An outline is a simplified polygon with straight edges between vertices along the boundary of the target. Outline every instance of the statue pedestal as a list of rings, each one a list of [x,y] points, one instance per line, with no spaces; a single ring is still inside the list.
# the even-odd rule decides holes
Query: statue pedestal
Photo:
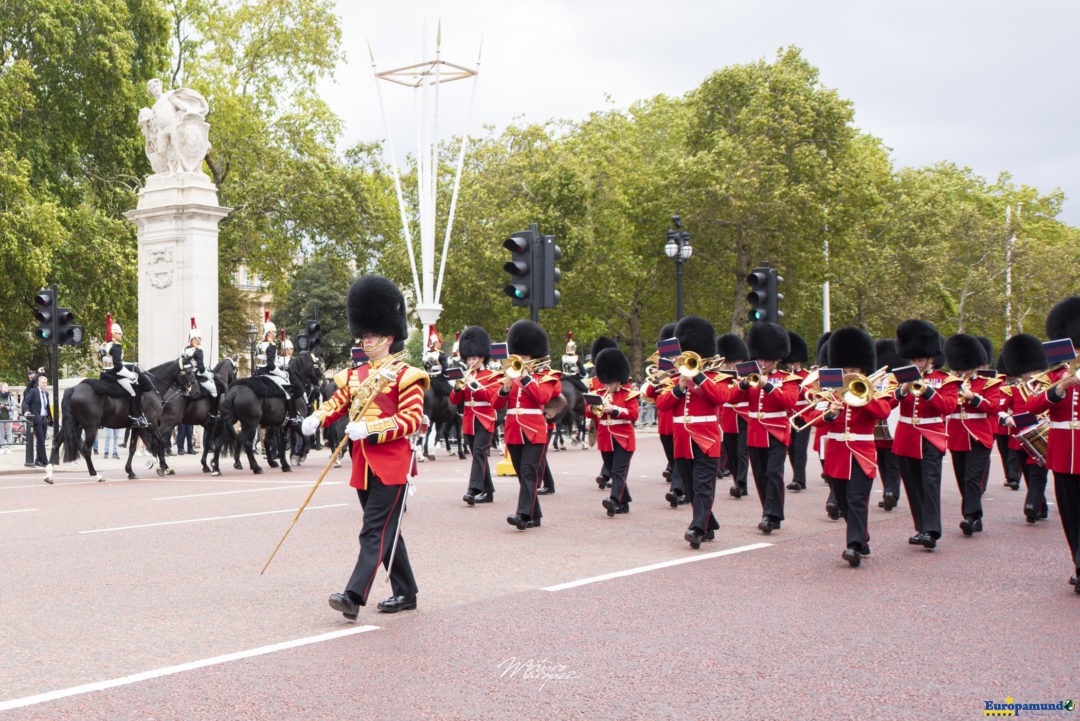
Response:
[[[201,334],[208,367],[212,365],[220,353],[218,314],[218,225],[232,209],[218,205],[216,188],[208,175],[197,173],[164,173],[149,176],[139,194],[137,208],[124,216],[138,227],[138,345],[136,359],[145,369],[176,358],[187,344],[191,317],[195,318]]]

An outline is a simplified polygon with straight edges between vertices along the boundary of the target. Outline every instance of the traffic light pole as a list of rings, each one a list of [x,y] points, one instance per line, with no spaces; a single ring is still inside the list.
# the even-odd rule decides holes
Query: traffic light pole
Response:
[[[60,427],[59,380],[58,362],[60,342],[58,313],[54,313],[52,320],[53,331],[50,346],[51,365],[49,371],[50,384],[52,388],[51,399],[53,410],[53,429],[54,441],[50,455],[50,464],[59,465],[59,447],[55,440]],[[56,307],[59,303],[57,284],[52,284],[51,287]]]

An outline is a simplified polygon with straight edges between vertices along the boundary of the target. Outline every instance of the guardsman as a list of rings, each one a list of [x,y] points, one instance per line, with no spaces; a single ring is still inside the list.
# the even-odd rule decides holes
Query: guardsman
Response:
[[[796,420],[797,429],[792,428],[791,439],[787,452],[788,461],[792,468],[792,481],[786,486],[787,490],[798,492],[806,489],[806,473],[807,453],[811,430],[803,427],[802,421]],[[791,352],[782,362],[786,370],[799,378],[800,390],[793,412],[797,413],[802,410],[809,404],[801,384],[810,373],[805,367],[809,360],[809,353],[806,341],[799,333],[788,330]]]
[[[993,425],[997,424],[996,413],[1000,406],[1000,380],[978,375],[978,370],[985,367],[988,361],[982,344],[974,335],[956,334],[947,339],[944,346],[946,361],[951,371],[962,379],[958,389],[958,405],[948,414],[947,431],[947,446],[950,452],[954,474],[961,494],[963,519],[959,525],[965,537],[983,531],[983,512],[981,498],[985,488],[991,448],[993,444]]]
[[[758,381],[744,377],[735,388],[734,402],[747,401],[747,443],[750,467],[762,506],[762,518],[757,527],[763,533],[767,535],[780,528],[784,517],[784,465],[791,436],[791,425],[789,421],[800,392],[800,377],[779,369],[779,362],[790,354],[790,339],[785,329],[778,324],[769,322],[757,322],[752,325],[748,334],[747,345],[751,355],[758,363],[760,369]]]
[[[189,338],[188,345],[182,352],[182,357],[192,364],[199,384],[208,394],[210,401],[210,410],[207,420],[216,421],[219,417],[218,413],[220,400],[213,372],[206,368],[203,350],[201,348],[201,333],[196,325],[195,318],[191,317],[191,324],[188,334]]]
[[[883,488],[883,497],[877,506],[889,512],[897,506],[900,490],[900,482],[898,460],[893,451],[893,433],[888,419],[882,419],[875,426],[875,445],[877,450],[878,468]],[[874,343],[878,366],[891,370],[906,364],[896,353],[896,344],[892,338],[881,338]],[[891,381],[891,376],[887,376],[881,382],[876,390],[880,390]],[[895,403],[890,418],[898,417]]]
[[[1076,361],[1051,370],[1047,377],[1051,385],[1047,390],[1031,399],[1028,410],[1036,414],[1048,412],[1050,424],[1047,441],[1047,466],[1054,474],[1056,500],[1075,573],[1070,580],[1076,593],[1080,594],[1080,490],[1080,378]],[[1057,303],[1049,312],[1046,322],[1046,336],[1052,340],[1070,338],[1075,354],[1080,348],[1080,296],[1071,296]]]
[[[491,358],[491,340],[485,329],[480,326],[469,326],[459,333],[456,345],[465,364],[465,376],[455,384],[449,399],[451,404],[463,404],[462,432],[471,450],[472,460],[469,482],[463,501],[469,505],[492,502],[495,489],[488,461],[488,452],[495,428],[496,418],[494,399],[497,394],[500,378],[485,367]]]
[[[844,374],[844,387],[834,393],[818,429],[823,438],[823,472],[830,486],[841,515],[846,520],[846,545],[841,557],[853,567],[859,566],[863,557],[870,555],[868,521],[868,505],[873,482],[878,470],[874,431],[876,423],[887,418],[896,402],[888,393],[875,390],[864,379],[874,372],[876,363],[874,342],[866,332],[856,327],[845,327],[832,332],[827,342],[827,365],[831,368],[841,368]],[[862,394],[855,391],[859,380],[864,384]]]
[[[291,380],[287,369],[278,363],[277,327],[270,319],[270,311],[265,311],[263,328],[264,338],[256,347],[256,359],[257,365],[254,375],[265,375],[279,386],[284,394],[286,401],[290,401],[293,397]],[[286,418],[286,423],[300,423],[304,418],[297,416],[292,416]],[[291,408],[293,404],[286,402],[287,408]]]
[[[674,455],[673,424],[674,409],[662,409],[657,404],[657,426],[658,434],[667,462],[662,475],[671,485],[665,497],[673,509],[687,501],[686,493]],[[656,399],[666,390],[670,383],[664,382],[654,383],[647,377],[643,387],[643,396],[646,402],[656,403]],[[661,328],[658,338],[658,342],[674,337],[676,323],[668,323]]]
[[[344,430],[353,442],[350,485],[356,489],[363,511],[363,524],[359,536],[360,552],[344,592],[330,595],[329,605],[350,620],[356,620],[360,607],[366,605],[379,565],[388,570],[393,596],[377,604],[379,612],[390,613],[416,608],[418,588],[400,528],[410,473],[414,470],[413,451],[408,437],[422,428],[424,390],[430,385],[427,374],[396,357],[403,349],[408,333],[404,295],[389,279],[375,275],[357,277],[349,289],[345,306],[351,334],[360,342],[370,361],[347,370],[345,381],[328,401],[302,422],[302,433],[312,436],[319,427],[329,425],[348,414],[350,421]]]
[[[918,319],[910,319],[899,324],[896,331],[897,353],[921,373],[921,380],[902,382],[895,392],[900,408],[899,421],[893,443],[893,451],[898,456],[900,473],[909,504],[916,533],[908,539],[910,545],[919,545],[928,550],[934,549],[941,534],[941,518],[940,505],[942,460],[947,446],[946,416],[956,410],[960,381],[935,368],[935,358],[942,352],[940,336],[934,324]]]
[[[597,444],[611,480],[611,494],[601,502],[609,517],[628,512],[632,499],[627,483],[629,465],[636,446],[636,438],[634,426],[639,414],[639,393],[631,384],[629,361],[619,348],[609,347],[594,354],[597,381],[602,384],[601,403],[590,408],[597,422]]]
[[[617,348],[616,340],[603,336],[598,336],[592,343],[589,356],[595,359],[599,352],[607,348]],[[593,366],[594,373],[586,378],[586,392],[602,395],[605,391],[605,384],[598,379]],[[600,473],[596,476],[595,480],[599,488],[603,490],[611,484],[611,478],[609,465],[603,461]],[[593,432],[598,436],[599,430],[596,417],[591,413],[586,413],[586,419]]]
[[[673,452],[689,503],[693,510],[691,522],[683,536],[693,549],[699,549],[703,540],[713,540],[719,525],[712,511],[722,442],[719,424],[719,409],[733,396],[730,387],[718,382],[719,373],[700,371],[691,375],[692,368],[676,363],[681,367],[677,381],[656,398],[657,410],[673,412]],[[681,319],[673,330],[682,351],[696,353],[702,359],[711,358],[716,348],[716,336],[712,324],[703,318],[690,315]]]
[[[747,476],[749,467],[748,450],[746,441],[748,400],[733,400],[722,405],[720,416],[720,424],[723,437],[724,459],[727,464],[733,479],[733,483],[729,490],[730,495],[737,499],[748,495]],[[717,338],[717,353],[726,360],[720,370],[732,373],[732,379],[722,382],[733,387],[738,382],[734,377],[734,371],[738,363],[748,361],[750,357],[749,350],[741,337],[732,333],[725,333]]]
[[[544,411],[544,406],[562,391],[559,372],[550,370],[547,333],[536,323],[528,320],[518,320],[509,328],[507,336],[508,352],[522,362],[520,368],[505,360],[503,364],[504,379],[496,396],[496,410],[505,406],[504,439],[519,481],[519,496],[516,512],[507,517],[507,522],[520,530],[541,526],[542,513],[537,492],[544,481],[548,432]]]
[[[138,375],[123,363],[123,332],[121,326],[117,323],[112,322],[111,315],[107,314],[105,341],[99,350],[103,366],[101,376],[119,384],[130,396],[129,423],[131,427],[140,428],[145,428],[150,426],[141,409],[141,393]]]
[[[1032,455],[1016,438],[1016,432],[1033,432],[1039,436],[1038,422],[1018,429],[1014,418],[1020,414],[1029,414],[1029,400],[1047,390],[1048,384],[1042,379],[1049,365],[1042,342],[1033,335],[1022,333],[1010,337],[1003,346],[1001,358],[1003,371],[1015,384],[1005,388],[1004,401],[998,415],[999,425],[1011,433],[1010,438],[1009,453],[1017,458],[1027,489],[1023,510],[1027,523],[1033,524],[1048,517],[1048,509],[1045,494],[1048,476],[1045,455]]]

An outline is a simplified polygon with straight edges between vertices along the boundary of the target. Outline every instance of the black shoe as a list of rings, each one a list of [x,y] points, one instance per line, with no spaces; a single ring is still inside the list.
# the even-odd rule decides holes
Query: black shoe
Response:
[[[625,514],[629,512],[629,503],[624,503],[617,506],[615,510],[615,514]]]
[[[669,503],[672,508],[676,508],[681,504],[685,503],[686,499],[684,494],[680,494],[669,490],[665,495],[665,498]]]
[[[170,449],[167,449],[164,455],[167,457],[171,457],[174,456],[174,452]]]
[[[36,464],[34,463],[24,463],[24,467],[36,467]]]
[[[805,485],[794,482],[790,482],[792,483],[787,484],[786,489],[795,492],[799,492],[806,489]]]
[[[1048,506],[1044,503],[1040,512],[1039,513],[1039,519],[1044,520],[1048,519]]]
[[[354,621],[358,618],[359,605],[350,599],[347,594],[337,593],[332,593],[329,598],[329,603],[330,607],[342,613],[345,618]]]
[[[463,496],[463,501],[470,506],[472,506],[476,503],[475,495],[470,491]]]
[[[547,487],[542,487],[537,491],[538,495],[551,495],[555,494],[555,490],[552,486],[551,488]]]
[[[861,549],[856,549],[860,556],[867,557],[871,556],[871,550],[869,544],[864,544]]]
[[[768,516],[764,516],[759,523],[757,527],[761,532],[767,535],[772,533],[773,527],[772,522]]]
[[[489,503],[493,502],[493,493],[482,492],[474,495],[474,503]]]
[[[781,527],[781,521],[779,520],[770,520],[770,523],[772,530],[779,530]]]
[[[747,491],[746,487],[739,484],[735,484],[731,486],[729,491],[730,495],[737,499],[747,495]]]
[[[1033,524],[1037,522],[1039,514],[1034,507],[1030,506],[1024,506],[1024,513],[1026,520],[1029,524]]]
[[[1019,480],[1011,480],[1006,482],[1006,486],[1015,491],[1019,490],[1020,486]]]
[[[378,603],[377,607],[380,612],[387,613],[394,613],[405,610],[415,610],[417,607],[416,595],[409,595],[407,596],[394,596]]]
[[[99,451],[97,449],[93,449],[93,455],[99,455]]]
[[[665,469],[662,473],[662,476],[666,482],[671,482],[671,475],[672,475],[670,470]]]
[[[982,519],[973,519],[973,532],[983,532],[983,526]]]
[[[974,526],[973,519],[966,517],[959,524],[962,531],[965,536],[972,536],[974,532]]]
[[[886,492],[883,497],[883,499],[879,504],[884,510],[889,511],[896,507],[898,499],[896,494],[890,492]]]
[[[1077,576],[1075,575],[1070,577],[1069,582],[1070,585],[1077,586]]]
[[[846,561],[853,567],[859,567],[861,560],[860,554],[854,548],[848,547],[842,552],[842,558]]]
[[[527,527],[530,528],[541,527],[541,520],[539,517],[534,519],[530,519],[527,523]]]
[[[604,489],[607,485],[607,480],[601,475],[595,476],[595,481],[600,489]]]
[[[608,517],[613,517],[616,513],[620,505],[615,499],[609,498],[602,499],[602,506],[606,509]]]
[[[923,539],[926,534],[921,532],[916,534],[909,538],[908,543],[911,545],[922,545]]]
[[[690,545],[694,549],[699,549],[704,537],[703,534],[694,528],[689,528],[684,534],[684,538]]]
[[[530,526],[530,521],[528,517],[518,514],[514,514],[507,517],[507,523],[518,528],[518,530],[524,530]]]
[[[715,541],[715,530],[708,530],[703,536],[703,541]]]
[[[928,532],[922,533],[922,538],[920,542],[923,547],[928,550],[933,550],[936,546],[936,539]]]
[[[836,503],[827,503],[825,509],[827,514],[830,519],[834,520],[838,520],[841,516],[839,508]]]

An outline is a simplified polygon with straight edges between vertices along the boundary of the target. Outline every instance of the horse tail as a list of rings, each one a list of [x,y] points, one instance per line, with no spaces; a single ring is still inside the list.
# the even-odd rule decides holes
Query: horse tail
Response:
[[[61,404],[61,412],[62,424],[57,437],[63,445],[63,462],[68,463],[75,461],[79,456],[81,440],[80,435],[81,428],[72,409],[72,397],[74,389],[70,388],[64,391]]]
[[[219,411],[220,418],[215,425],[214,442],[216,448],[222,450],[228,455],[236,453],[238,446],[238,435],[235,428],[237,418],[235,408],[236,392],[226,392],[221,401]]]

